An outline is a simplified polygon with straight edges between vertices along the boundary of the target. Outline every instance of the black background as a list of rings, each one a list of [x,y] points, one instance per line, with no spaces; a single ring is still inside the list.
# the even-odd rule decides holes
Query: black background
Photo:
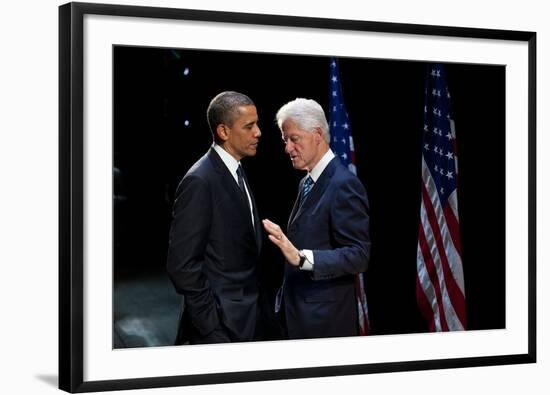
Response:
[[[297,193],[297,182],[304,174],[293,169],[287,156],[274,117],[281,105],[297,97],[313,98],[327,109],[329,93],[329,61],[327,57],[131,47],[114,47],[114,165],[119,171],[114,176],[114,282],[164,273],[173,198],[177,184],[192,164],[206,152],[212,142],[206,119],[206,108],[213,97],[223,90],[235,90],[249,95],[257,106],[262,134],[257,156],[242,160],[262,218],[268,218],[284,226]],[[357,173],[367,190],[370,206],[371,259],[366,277],[366,286],[372,334],[388,334],[422,332],[426,326],[416,305],[416,254],[420,207],[421,163],[421,142],[426,64],[422,62],[339,58],[341,80],[355,145]],[[457,136],[460,179],[458,192],[468,325],[468,329],[491,329],[505,327],[505,66],[447,64]],[[268,292],[272,297],[282,280],[283,259],[268,240],[264,240],[262,272]]]

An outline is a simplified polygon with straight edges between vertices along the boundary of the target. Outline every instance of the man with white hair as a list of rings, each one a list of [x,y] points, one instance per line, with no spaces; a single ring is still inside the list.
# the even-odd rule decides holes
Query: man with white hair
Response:
[[[286,236],[277,224],[265,219],[263,223],[271,241],[280,248],[287,262],[283,284],[277,296],[276,310],[283,310],[288,337],[294,339],[359,335],[359,327],[355,283],[355,275],[366,271],[370,253],[368,202],[365,189],[359,179],[341,164],[329,147],[330,135],[323,108],[314,100],[298,98],[280,107],[276,117],[285,145],[285,152],[289,155],[294,169],[307,171],[307,175],[300,181],[298,195],[289,219]]]

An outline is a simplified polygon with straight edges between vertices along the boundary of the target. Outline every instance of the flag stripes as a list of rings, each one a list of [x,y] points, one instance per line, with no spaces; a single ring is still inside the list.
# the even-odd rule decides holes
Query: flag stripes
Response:
[[[460,233],[457,192],[458,164],[456,145],[456,138],[450,105],[450,97],[446,80],[446,70],[442,64],[428,65],[425,95],[423,145],[420,219],[417,252],[417,303],[428,324],[428,330],[433,331],[466,330],[466,315],[465,290],[461,252]]]
[[[351,134],[351,126],[342,93],[342,89],[338,64],[334,58],[330,59],[329,105],[330,109],[329,114],[330,146],[334,153],[347,168],[354,174],[356,174],[355,155],[352,135]],[[365,290],[363,274],[361,273],[355,276],[355,284],[359,326],[359,335],[369,335],[370,327],[366,295]]]

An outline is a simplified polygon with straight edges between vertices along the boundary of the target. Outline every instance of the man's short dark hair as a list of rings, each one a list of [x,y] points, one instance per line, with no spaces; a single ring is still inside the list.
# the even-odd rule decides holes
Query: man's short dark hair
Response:
[[[254,105],[254,103],[247,95],[233,91],[224,91],[213,98],[210,103],[207,110],[207,120],[215,142],[219,142],[219,137],[217,136],[216,129],[219,124],[224,124],[231,126],[239,114],[238,109],[242,106]]]

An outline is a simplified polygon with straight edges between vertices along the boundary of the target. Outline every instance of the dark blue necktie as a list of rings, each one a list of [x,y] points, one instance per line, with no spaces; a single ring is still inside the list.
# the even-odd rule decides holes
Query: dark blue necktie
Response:
[[[300,204],[302,204],[307,196],[311,190],[314,184],[314,182],[310,176],[308,176],[304,182],[302,189],[302,194]]]
[[[245,181],[246,177],[243,168],[239,163],[236,173],[237,173],[238,185],[242,192],[248,208],[252,211],[252,216],[251,218],[254,229],[256,233],[256,238],[259,246],[261,235],[261,231],[257,224],[260,222],[256,214],[256,210],[253,210],[251,206],[251,202],[248,197],[245,187]],[[252,195],[250,195],[250,196],[252,200]]]
[[[245,188],[244,178],[245,180],[244,172],[240,164],[239,165],[236,172],[238,177],[238,185],[242,192],[247,205],[251,210],[250,202]]]
[[[245,197],[247,196],[246,193],[244,182],[244,173],[242,168],[240,164],[239,164],[236,172],[238,177],[238,185]],[[246,200],[248,201],[248,197]]]

